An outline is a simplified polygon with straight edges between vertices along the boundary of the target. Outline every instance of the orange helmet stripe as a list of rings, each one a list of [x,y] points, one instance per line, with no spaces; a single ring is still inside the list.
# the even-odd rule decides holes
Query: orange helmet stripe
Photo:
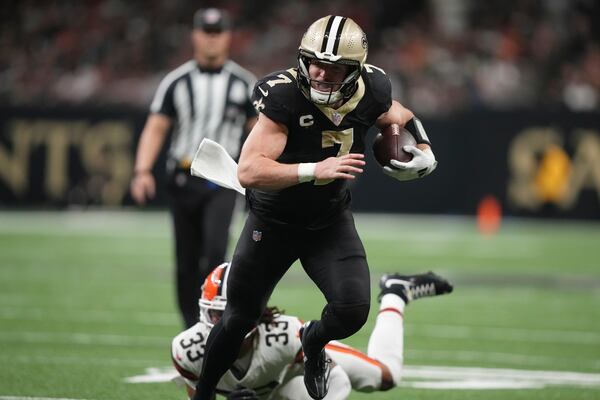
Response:
[[[212,271],[207,277],[204,282],[202,294],[202,299],[209,300],[213,300],[216,296],[220,294],[219,291],[222,282],[222,278],[225,270],[229,263],[224,263],[219,266]]]

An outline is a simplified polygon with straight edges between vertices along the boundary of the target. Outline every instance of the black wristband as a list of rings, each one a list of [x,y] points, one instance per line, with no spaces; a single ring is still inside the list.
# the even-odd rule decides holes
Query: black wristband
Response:
[[[405,125],[404,128],[412,134],[418,144],[424,144],[431,145],[431,144],[421,122],[417,117],[413,116]]]

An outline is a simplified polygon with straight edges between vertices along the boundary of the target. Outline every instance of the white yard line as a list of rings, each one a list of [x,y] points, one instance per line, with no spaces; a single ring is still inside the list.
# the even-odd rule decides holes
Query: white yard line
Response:
[[[451,338],[466,339],[488,340],[514,342],[537,343],[541,342],[546,343],[588,345],[600,345],[600,333],[590,331],[530,329],[460,325],[415,324],[417,325],[410,325],[405,328],[407,333],[418,336],[453,339]]]
[[[407,377],[423,379],[429,378],[453,380],[454,379],[500,379],[521,380],[545,382],[550,382],[554,384],[576,384],[600,386],[600,374],[563,371],[530,370],[516,369],[485,368],[461,367],[413,366],[406,366],[403,370],[403,377]]]
[[[563,371],[555,371],[489,368],[466,367],[426,366],[408,365],[403,368],[402,380],[398,386],[426,389],[450,389],[465,390],[470,389],[487,390],[510,389],[540,389],[555,386],[570,386],[600,389],[600,374]],[[125,383],[150,383],[169,382],[179,374],[171,367],[162,368],[147,368],[144,374],[122,378]]]
[[[560,357],[500,352],[491,352],[460,350],[438,350],[410,349],[405,351],[405,354],[414,359],[425,360],[438,360],[446,362],[455,361],[474,363],[486,362],[487,363],[501,363],[521,366],[536,367],[551,365],[560,365],[566,363],[572,364],[576,360],[577,365],[583,368],[589,368],[596,369],[600,368],[600,361],[593,358],[569,357]]]

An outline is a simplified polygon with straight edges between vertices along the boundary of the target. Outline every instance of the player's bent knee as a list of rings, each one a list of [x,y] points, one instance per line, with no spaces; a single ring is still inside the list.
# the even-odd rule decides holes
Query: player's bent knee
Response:
[[[370,305],[368,304],[364,304],[356,306],[351,308],[352,312],[351,311],[351,316],[348,316],[349,323],[350,327],[354,330],[354,332],[358,331],[367,321],[369,313]]]
[[[339,305],[329,304],[324,311],[323,316],[323,323],[327,325],[328,328],[336,332],[336,337],[343,338],[350,336],[359,330],[366,322],[368,317],[370,305],[368,304],[344,305]]]

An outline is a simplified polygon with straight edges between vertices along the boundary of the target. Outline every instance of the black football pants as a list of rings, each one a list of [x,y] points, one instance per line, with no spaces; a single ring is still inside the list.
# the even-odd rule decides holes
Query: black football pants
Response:
[[[188,182],[184,185],[176,185],[174,181],[169,182],[169,204],[174,230],[176,265],[176,287],[178,304],[186,329],[197,323],[199,318],[199,311],[198,300],[201,294],[201,287],[207,275],[217,266],[224,262],[226,254],[229,236],[229,230],[236,198],[236,192],[231,190],[222,188],[203,180],[192,183]],[[185,171],[189,179],[197,179],[189,177],[189,171]]]
[[[370,279],[364,248],[355,228],[351,211],[345,210],[333,224],[320,230],[292,229],[271,226],[250,213],[237,245],[228,279],[227,290],[228,303],[223,318],[212,330],[207,343],[197,399],[208,398],[220,378],[229,368],[239,353],[240,346],[246,333],[254,327],[277,283],[296,259],[300,260],[307,274],[315,283],[324,295],[327,301],[320,320],[311,331],[310,346],[316,351],[321,349],[328,341],[347,337],[358,331],[367,320],[370,301]]]

